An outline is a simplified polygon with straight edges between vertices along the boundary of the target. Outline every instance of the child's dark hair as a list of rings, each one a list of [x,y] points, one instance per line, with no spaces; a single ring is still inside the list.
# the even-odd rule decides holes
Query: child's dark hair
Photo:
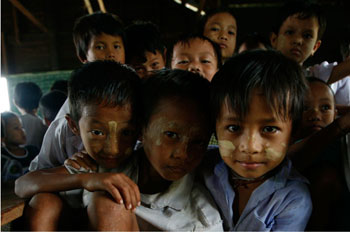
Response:
[[[203,35],[205,26],[209,18],[216,14],[223,13],[227,13],[231,15],[236,21],[237,24],[237,18],[235,14],[232,9],[228,8],[213,8],[215,9],[208,10],[205,15],[200,18],[197,29],[199,34]]]
[[[151,52],[155,54],[157,51],[163,56],[166,47],[161,37],[161,34],[157,25],[149,21],[135,21],[125,29],[126,36],[127,38],[128,50],[126,54],[126,63],[130,63],[131,59],[135,58],[140,59],[140,63],[146,62],[145,52]]]
[[[326,29],[326,24],[327,24],[325,15],[320,5],[317,4],[307,0],[289,0],[288,2],[284,4],[284,5],[278,12],[278,16],[274,22],[276,22],[275,23],[272,28],[273,31],[277,36],[284,21],[289,17],[295,15],[297,15],[298,19],[307,19],[312,17],[316,17],[318,21],[319,27],[318,31],[317,40],[321,39]]]
[[[66,80],[56,80],[52,85],[50,89],[50,91],[57,90],[62,92],[66,94],[67,96],[68,92],[68,81]]]
[[[17,106],[23,109],[27,112],[30,112],[38,108],[40,97],[41,99],[42,93],[40,87],[36,84],[32,82],[21,82],[16,85],[14,91],[14,100]]]
[[[125,48],[125,35],[122,22],[116,15],[110,13],[96,12],[95,13],[83,16],[77,19],[75,22],[73,30],[73,39],[78,57],[82,59],[82,60],[86,60],[86,56],[91,40],[95,36],[100,35],[103,33],[110,35],[117,36],[121,36]]]
[[[262,35],[257,32],[247,34],[245,37],[244,36],[240,43],[240,47],[244,42],[246,44],[247,50],[251,50],[255,49],[259,47],[259,43],[261,43],[267,49],[271,49],[271,47],[269,41]]]
[[[8,120],[15,117],[19,119],[20,119],[18,115],[16,113],[8,111],[6,111],[1,113],[1,138],[7,137],[6,136],[6,125]]]
[[[334,98],[334,92],[330,86],[323,80],[313,76],[309,76],[307,77],[306,78],[308,84],[315,82],[318,82],[323,84],[328,87],[331,92]]]
[[[88,104],[103,105],[101,106],[111,107],[120,106],[131,103],[133,117],[138,115],[139,101],[138,95],[139,95],[140,80],[135,72],[127,66],[113,61],[94,61],[84,65],[73,72],[70,78],[68,86],[70,110],[71,117],[74,121],[78,122],[81,117],[81,111],[84,106]]]
[[[303,109],[303,104],[304,96],[307,90],[307,85],[300,66],[295,62],[284,56],[280,52],[269,50],[256,50],[254,51],[246,51],[229,59],[215,75],[211,83],[211,98],[210,103],[211,109],[214,119],[217,119],[224,102],[226,101],[242,120],[245,117],[249,110],[251,96],[254,89],[261,90],[272,110],[282,119],[292,119],[294,122],[300,119]]]
[[[62,92],[57,90],[53,90],[42,96],[40,100],[39,107],[40,105],[40,110],[42,113],[43,117],[47,119],[51,122],[54,120],[57,114],[61,107],[64,103],[67,98],[66,94]]]
[[[167,67],[170,69],[173,56],[173,51],[174,47],[178,44],[187,45],[189,45],[191,41],[195,39],[199,39],[203,41],[208,41],[212,46],[217,59],[218,69],[222,66],[221,53],[220,46],[208,38],[200,34],[183,34],[173,41],[167,50],[167,57],[166,61],[167,63]]]
[[[169,98],[184,98],[195,101],[200,111],[207,115],[209,121],[209,81],[205,79],[198,74],[183,70],[175,69],[173,70],[167,69],[157,71],[150,77],[142,80],[142,101],[143,111],[142,123],[143,127],[147,126],[150,118],[155,112],[160,101]]]

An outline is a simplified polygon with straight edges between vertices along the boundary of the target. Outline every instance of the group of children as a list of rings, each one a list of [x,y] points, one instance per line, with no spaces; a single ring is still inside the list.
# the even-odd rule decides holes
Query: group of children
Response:
[[[323,214],[331,214],[333,201],[346,191],[339,163],[326,163],[323,170],[318,165],[320,161],[339,160],[340,152],[334,157],[321,154],[336,140],[350,131],[350,114],[347,106],[339,106],[341,116],[336,119],[336,103],[332,89],[326,83],[314,78],[306,79],[302,63],[319,49],[326,22],[316,6],[299,2],[295,5],[287,5],[270,38],[272,49],[265,48],[233,55],[236,47],[237,27],[236,17],[229,11],[221,9],[208,13],[199,27],[199,33],[181,36],[169,46],[165,46],[155,25],[149,22],[136,22],[124,31],[120,20],[111,13],[96,13],[79,18],[72,31],[77,54],[83,65],[72,73],[68,86],[68,98],[46,132],[40,152],[31,162],[28,172],[15,181],[15,192],[19,197],[30,198],[24,211],[26,230],[45,231],[68,229],[80,217],[78,230],[123,231],[304,231],[309,222],[308,229],[324,230],[332,224]],[[330,82],[347,79],[349,62],[344,60],[329,77]],[[218,145],[207,145],[214,133]],[[333,195],[321,196],[323,190],[334,190]],[[331,175],[335,182],[320,182]],[[322,143],[321,149],[314,146]]]

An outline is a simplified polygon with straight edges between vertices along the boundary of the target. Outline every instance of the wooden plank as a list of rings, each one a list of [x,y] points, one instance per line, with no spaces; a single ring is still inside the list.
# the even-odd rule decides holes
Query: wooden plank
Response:
[[[10,182],[8,183],[4,183],[2,184],[1,195],[1,225],[4,225],[22,216],[24,207],[25,205],[25,199],[22,199],[15,195],[14,190],[14,182]]]
[[[89,0],[84,0],[84,2],[89,14],[92,14],[93,12],[93,10],[91,4]]]
[[[9,0],[14,6],[30,20],[35,25],[44,32],[48,33],[48,30],[40,21],[36,19],[34,15],[33,15],[17,0]]]
[[[98,0],[98,3],[101,11],[105,13],[106,13],[106,11],[103,0]]]

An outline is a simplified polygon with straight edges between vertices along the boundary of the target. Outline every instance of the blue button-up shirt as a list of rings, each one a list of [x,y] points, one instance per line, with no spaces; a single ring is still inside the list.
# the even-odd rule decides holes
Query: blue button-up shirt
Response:
[[[278,173],[268,179],[254,190],[249,200],[236,224],[233,223],[234,213],[232,208],[235,196],[235,193],[229,181],[229,167],[221,160],[211,169],[204,170],[204,178],[206,185],[211,192],[221,212],[224,222],[224,226],[225,230],[234,231],[304,231],[312,211],[312,204],[307,185],[307,180],[293,169],[290,161],[286,160]]]

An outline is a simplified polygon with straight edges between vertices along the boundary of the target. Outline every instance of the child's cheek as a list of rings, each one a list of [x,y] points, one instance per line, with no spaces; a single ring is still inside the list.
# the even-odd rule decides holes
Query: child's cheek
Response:
[[[220,140],[218,141],[219,147],[219,149],[221,157],[232,157],[234,152],[236,148],[236,147],[231,141],[227,140]]]
[[[266,144],[265,149],[265,155],[268,160],[276,161],[281,159],[286,153],[286,144],[281,142],[279,148],[272,147],[268,144]]]

